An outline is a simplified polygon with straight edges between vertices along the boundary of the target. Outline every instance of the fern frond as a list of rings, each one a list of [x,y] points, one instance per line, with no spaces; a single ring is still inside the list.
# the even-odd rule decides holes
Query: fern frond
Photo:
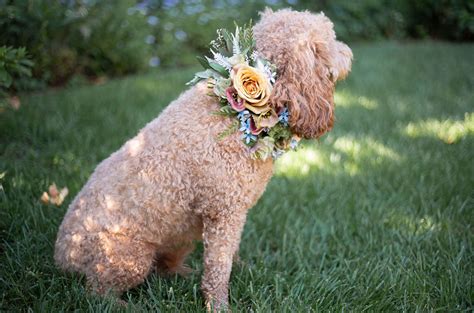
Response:
[[[232,124],[225,130],[218,134],[217,138],[219,141],[232,134],[239,130],[239,122],[236,120],[234,120]]]

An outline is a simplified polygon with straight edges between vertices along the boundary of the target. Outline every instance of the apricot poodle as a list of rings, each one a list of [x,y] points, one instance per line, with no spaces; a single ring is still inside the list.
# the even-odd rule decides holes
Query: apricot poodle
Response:
[[[204,240],[204,272],[202,280],[202,289],[208,308],[225,309],[228,304],[228,286],[233,258],[237,253],[247,212],[259,199],[272,175],[273,159],[256,160],[249,157],[248,150],[236,132],[223,140],[215,138],[232,123],[231,118],[210,114],[220,108],[216,98],[208,95],[206,83],[202,82],[186,91],[117,151],[98,165],[88,181],[72,202],[60,227],[55,247],[55,261],[63,270],[84,273],[90,287],[96,292],[102,294],[111,291],[117,295],[143,282],[152,269],[158,268],[173,273],[187,272],[183,259],[193,250],[195,241]],[[344,78],[351,69],[352,53],[348,46],[336,40],[333,24],[323,13],[298,12],[287,9],[274,12],[268,9],[261,13],[261,20],[253,27],[257,51],[277,66],[278,74],[269,102],[275,108],[286,106],[290,114],[289,125],[292,132],[302,138],[318,138],[332,128],[334,120],[334,90],[336,81]]]

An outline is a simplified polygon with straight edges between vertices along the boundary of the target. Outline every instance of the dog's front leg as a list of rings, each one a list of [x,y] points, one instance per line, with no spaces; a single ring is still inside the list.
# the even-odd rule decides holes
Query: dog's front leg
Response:
[[[228,306],[228,286],[232,265],[232,261],[234,254],[237,250],[239,245],[241,233],[245,222],[246,216],[246,212],[232,213],[226,212],[229,214],[220,214],[217,216],[203,218],[204,263],[204,274],[202,282],[202,288],[206,302],[206,306],[209,311],[215,311],[226,310]]]

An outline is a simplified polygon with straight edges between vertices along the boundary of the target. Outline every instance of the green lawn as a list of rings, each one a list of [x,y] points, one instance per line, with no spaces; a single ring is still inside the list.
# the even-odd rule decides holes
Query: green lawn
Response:
[[[355,45],[353,70],[348,80],[339,85],[336,93],[337,119],[334,130],[318,142],[306,142],[300,150],[287,154],[277,162],[275,175],[257,206],[251,210],[241,244],[242,264],[234,267],[231,283],[231,304],[234,311],[274,312],[405,311],[471,311],[474,303],[474,230],[474,46],[428,42],[390,43]],[[185,88],[184,83],[192,77],[193,69],[157,73],[111,81],[104,85],[55,90],[23,96],[21,110],[0,113],[0,173],[5,172],[0,193],[0,310],[53,312],[79,310],[102,311],[121,309],[112,299],[101,299],[87,294],[81,276],[60,273],[53,263],[52,254],[57,229],[68,204],[84,183],[98,162],[106,157],[154,117]],[[154,310],[180,312],[202,311],[203,305],[199,290],[202,254],[201,245],[188,261],[197,271],[188,278],[163,278],[153,275],[142,285],[123,295],[130,302],[129,311]],[[52,182],[70,188],[70,194],[62,206],[45,206],[38,199]]]

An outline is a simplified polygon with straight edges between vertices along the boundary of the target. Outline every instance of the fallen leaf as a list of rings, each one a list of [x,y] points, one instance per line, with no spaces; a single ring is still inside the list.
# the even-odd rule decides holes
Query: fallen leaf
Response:
[[[47,192],[43,192],[43,193],[40,199],[44,204],[48,204],[49,202],[49,196]]]
[[[60,206],[63,202],[65,198],[68,194],[68,189],[67,187],[63,187],[60,192],[57,196],[52,199],[53,203],[57,205],[58,206]]]
[[[49,192],[43,192],[43,193],[40,199],[44,204],[48,204],[50,203],[59,206],[63,203],[65,199],[69,192],[67,187],[62,188],[59,192],[55,183],[49,186],[48,191]]]
[[[63,187],[65,188],[62,188],[60,193],[61,197],[65,198],[68,194],[69,192],[67,187]]]
[[[53,184],[49,186],[48,190],[49,194],[52,198],[56,198],[59,194],[59,192],[55,183],[53,183]]]

